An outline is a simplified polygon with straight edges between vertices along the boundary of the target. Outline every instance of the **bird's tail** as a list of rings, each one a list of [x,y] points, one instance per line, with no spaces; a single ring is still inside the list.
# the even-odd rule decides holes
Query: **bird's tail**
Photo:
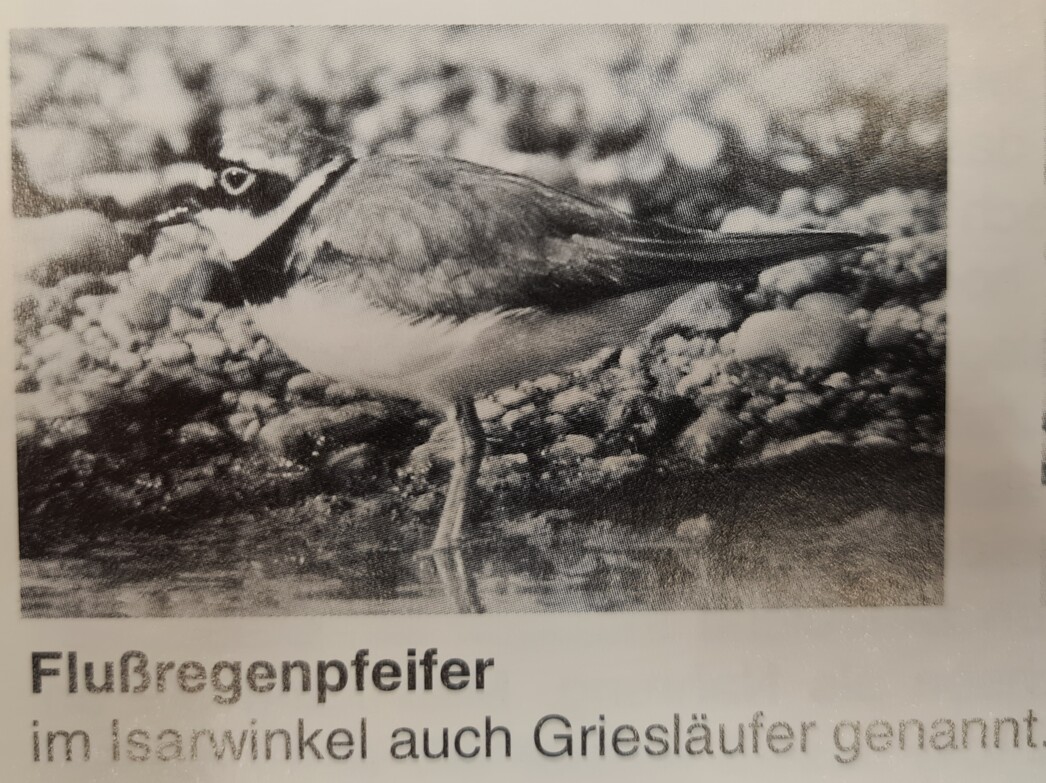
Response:
[[[686,257],[697,262],[724,263],[746,261],[771,263],[829,252],[836,252],[885,241],[886,237],[875,234],[865,235],[843,232],[807,231],[776,233],[752,233],[744,232],[730,233],[702,231],[668,239],[637,240],[631,249],[640,256],[657,257]]]

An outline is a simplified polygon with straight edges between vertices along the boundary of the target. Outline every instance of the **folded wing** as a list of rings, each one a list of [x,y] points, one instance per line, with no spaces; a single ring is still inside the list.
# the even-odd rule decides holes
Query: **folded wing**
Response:
[[[686,281],[734,280],[786,260],[868,244],[878,239],[843,233],[728,234],[688,230],[659,223],[639,221],[610,208],[523,177],[453,159],[412,156],[378,156],[357,162],[315,209],[301,231],[291,255],[292,274],[331,289],[348,288],[385,307],[410,315],[464,318],[489,310],[534,307],[560,311],[575,309],[605,298]]]

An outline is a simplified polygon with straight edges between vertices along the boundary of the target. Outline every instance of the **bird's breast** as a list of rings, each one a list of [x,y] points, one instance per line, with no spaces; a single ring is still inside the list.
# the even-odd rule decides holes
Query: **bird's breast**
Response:
[[[471,398],[586,358],[604,345],[625,345],[686,287],[674,286],[607,300],[569,313],[552,313],[538,309],[491,311],[462,320],[436,317],[415,317],[375,305],[357,293],[297,283],[285,295],[252,309],[256,324],[291,358],[313,371],[387,395],[413,398],[442,409],[462,398]]]

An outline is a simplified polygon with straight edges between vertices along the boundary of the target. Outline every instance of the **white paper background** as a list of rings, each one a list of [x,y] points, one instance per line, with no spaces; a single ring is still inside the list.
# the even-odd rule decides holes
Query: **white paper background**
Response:
[[[949,348],[946,569],[945,608],[540,616],[48,621],[19,619],[13,416],[0,417],[2,522],[0,615],[5,631],[0,686],[3,701],[0,766],[8,780],[203,780],[480,779],[630,780],[641,774],[679,780],[1041,780],[1046,772],[1046,749],[864,753],[846,767],[832,759],[831,723],[838,719],[964,718],[1041,713],[1040,737],[1046,741],[1046,613],[1041,606],[1045,493],[1040,484],[1043,305],[1044,10],[1041,2],[718,2],[466,3],[226,3],[34,2],[18,0],[7,5],[4,24],[31,25],[426,22],[928,22],[948,24],[950,61]],[[408,646],[440,648],[442,656],[496,657],[486,692],[339,695],[323,708],[304,695],[246,695],[236,707],[219,707],[200,695],[70,696],[30,694],[30,650],[78,650],[82,660],[109,660],[132,648],[170,660],[348,658],[361,646],[378,656],[400,657]],[[591,722],[602,711],[611,723],[669,723],[673,713],[706,712],[713,723],[748,721],[757,709],[773,720],[818,720],[810,752],[725,758],[542,759],[530,746],[533,722],[550,711]],[[237,728],[257,717],[260,726],[292,726],[299,715],[317,727],[352,726],[363,713],[371,719],[370,758],[365,762],[178,763],[110,766],[106,759],[109,718],[152,728]],[[487,716],[513,728],[513,760],[391,763],[385,747],[388,730],[398,725],[455,727]],[[35,717],[55,726],[93,728],[96,760],[84,765],[31,764],[30,724]],[[11,319],[0,317],[0,345],[11,345]],[[10,312],[11,279],[4,273],[2,307]],[[13,383],[2,382],[0,398],[10,412]],[[4,184],[3,217],[10,220],[10,187]],[[4,168],[9,172],[9,144],[3,144]]]

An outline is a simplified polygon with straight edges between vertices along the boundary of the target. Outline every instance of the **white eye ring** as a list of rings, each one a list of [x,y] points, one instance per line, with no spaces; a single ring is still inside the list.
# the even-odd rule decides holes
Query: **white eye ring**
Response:
[[[221,171],[219,178],[219,182],[221,186],[229,195],[236,196],[240,195],[246,191],[254,182],[256,178],[256,174],[252,171],[246,168],[239,166],[230,166]]]

